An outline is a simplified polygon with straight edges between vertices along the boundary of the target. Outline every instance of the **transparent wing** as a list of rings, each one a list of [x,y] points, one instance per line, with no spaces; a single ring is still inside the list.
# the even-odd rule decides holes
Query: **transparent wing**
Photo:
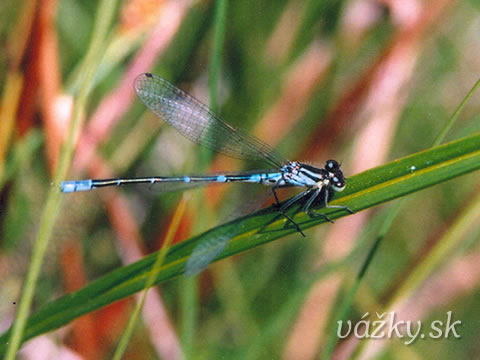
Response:
[[[159,117],[171,125],[184,136],[196,143],[207,147],[215,151],[235,158],[257,160],[263,160],[277,168],[283,166],[287,161],[267,145],[249,134],[222,121],[211,112],[207,106],[192,96],[160,77],[149,73],[138,75],[134,82],[135,91],[143,103]]]
[[[184,272],[185,276],[193,276],[199,273],[205,269],[225,248],[231,238],[228,236],[223,236],[223,237],[207,239],[196,246],[192,252],[186,263]]]

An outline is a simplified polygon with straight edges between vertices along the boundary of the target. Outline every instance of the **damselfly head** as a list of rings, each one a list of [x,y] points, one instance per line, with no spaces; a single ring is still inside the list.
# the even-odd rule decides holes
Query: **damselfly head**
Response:
[[[325,165],[325,168],[328,173],[328,176],[331,181],[331,185],[333,190],[337,192],[340,192],[344,190],[346,185],[345,182],[345,178],[342,171],[340,170],[340,166],[337,161],[333,160],[328,160]]]

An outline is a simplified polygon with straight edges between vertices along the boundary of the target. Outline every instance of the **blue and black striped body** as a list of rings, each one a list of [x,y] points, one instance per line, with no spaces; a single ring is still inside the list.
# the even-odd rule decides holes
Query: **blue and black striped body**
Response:
[[[343,173],[336,167],[334,172],[330,172],[325,169],[315,167],[297,162],[289,162],[280,169],[276,171],[261,171],[231,174],[195,176],[163,177],[116,178],[110,179],[95,179],[71,181],[63,181],[60,186],[62,192],[66,193],[93,190],[92,189],[110,186],[120,186],[128,184],[185,184],[185,188],[205,185],[211,183],[219,183],[242,182],[261,184],[279,187],[293,186],[311,188],[324,188],[334,187],[343,190],[344,184]],[[175,188],[181,188],[180,185]],[[175,185],[170,188],[174,189]]]
[[[215,183],[243,182],[273,185],[282,181],[282,172],[267,172],[251,174],[240,174],[205,175],[199,176],[193,175],[173,177],[150,177],[128,178],[96,179],[73,181],[65,181],[60,184],[61,191],[65,193],[91,190],[97,188],[113,186],[120,186],[128,184],[148,184],[152,185],[171,184],[168,191],[172,191],[192,187],[200,186]],[[181,186],[183,183],[184,187]],[[173,185],[178,184],[178,186]]]

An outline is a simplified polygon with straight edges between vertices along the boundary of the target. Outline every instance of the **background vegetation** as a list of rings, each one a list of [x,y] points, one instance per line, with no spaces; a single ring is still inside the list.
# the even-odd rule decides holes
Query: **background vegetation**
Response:
[[[117,188],[74,194],[59,194],[58,182],[66,178],[166,175],[251,169],[262,164],[248,164],[212,154],[187,141],[155,117],[135,97],[131,83],[139,73],[149,71],[165,77],[212,106],[228,122],[247,130],[290,158],[322,165],[327,158],[338,159],[356,191],[373,179],[358,173],[431,147],[480,75],[480,7],[477,1],[384,1],[376,0],[326,1],[169,1],[135,0],[123,2],[66,0],[32,1],[6,1],[0,5],[0,37],[3,50],[0,54],[1,99],[0,118],[0,327],[6,332],[16,316],[18,336],[22,335],[21,314],[36,313],[24,329],[27,337],[36,336],[20,350],[27,359],[46,353],[53,359],[75,353],[87,359],[112,358],[138,299],[135,295],[115,301],[145,287],[155,252],[164,244],[169,229],[183,256],[192,242],[181,242],[258,207],[266,190],[261,186],[236,185],[192,191],[181,200],[181,194],[160,194],[147,187]],[[140,319],[127,346],[124,358],[260,358],[308,359],[315,358],[384,358],[471,359],[478,353],[480,317],[479,268],[479,175],[473,172],[403,198],[306,231],[307,238],[288,231],[278,240],[214,264],[196,278],[177,277],[149,291]],[[336,337],[337,319],[358,323],[367,311],[371,315],[394,311],[398,320],[421,321],[428,327],[434,320],[446,320],[448,310],[461,322],[460,338],[420,339],[407,347],[402,339],[374,340]],[[480,131],[478,94],[474,94],[443,142],[464,138]],[[0,350],[4,353],[14,338],[8,333],[1,337]],[[254,238],[245,237],[242,249],[255,247]],[[429,186],[426,174],[417,180]],[[469,140],[472,154],[478,141]]]

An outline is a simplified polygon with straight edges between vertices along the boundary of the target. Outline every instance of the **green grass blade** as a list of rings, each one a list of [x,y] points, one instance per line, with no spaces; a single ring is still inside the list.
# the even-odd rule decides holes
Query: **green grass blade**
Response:
[[[364,261],[352,287],[348,291],[342,302],[337,321],[345,321],[348,314],[351,308],[353,301],[361,282],[363,279],[378,249],[393,222],[401,207],[401,202],[396,202],[392,208],[387,212],[385,221],[384,221],[380,230]],[[330,337],[322,357],[324,359],[330,359],[332,355],[338,340],[336,329],[335,329]]]
[[[346,205],[356,212],[375,206],[473,171],[480,168],[480,132],[473,135],[424,151],[403,158],[348,178],[348,188],[330,203]],[[55,300],[41,309],[28,320],[24,340],[57,328],[82,315],[130,295],[144,289],[157,255],[151,254],[140,261],[116,270],[95,281],[78,291]],[[155,285],[182,274],[185,262],[196,245],[205,240],[229,235],[231,240],[224,252],[218,256],[217,260],[230,256],[296,232],[294,226],[286,226],[285,219],[279,217],[275,208],[271,207],[216,227],[170,248],[163,264],[155,279]],[[304,230],[326,221],[320,218],[310,219],[306,214],[300,213],[295,216],[295,220]],[[336,209],[317,209],[333,219],[347,215],[345,211]],[[0,339],[0,353],[4,352],[9,333],[5,333]]]
[[[184,194],[174,214],[171,222],[164,242],[161,248],[157,253],[156,259],[153,265],[153,270],[147,280],[145,285],[145,289],[136,304],[134,310],[131,315],[125,331],[124,331],[114,354],[112,357],[113,360],[118,360],[122,359],[129,342],[131,338],[139,317],[141,311],[144,305],[149,288],[152,286],[155,280],[155,274],[160,270],[161,266],[165,259],[169,247],[177,230],[186,207],[187,200]]]
[[[35,241],[30,264],[26,277],[18,309],[9,341],[3,341],[1,345],[8,344],[8,350],[5,359],[13,360],[22,341],[25,337],[24,332],[27,317],[32,303],[36,285],[44,258],[53,229],[56,217],[60,208],[61,195],[58,188],[52,187],[49,192],[41,219],[38,233]],[[115,5],[108,1],[102,1],[99,6],[96,23],[88,53],[85,59],[85,71],[82,85],[79,91],[72,118],[72,123],[67,141],[62,152],[55,176],[54,183],[58,183],[65,178],[71,160],[73,156],[73,145],[74,135],[80,127],[82,122],[82,114],[90,92],[89,87],[91,79],[96,68],[101,61],[102,45],[109,29],[113,18]]]
[[[209,102],[211,110],[217,111],[217,96],[218,78],[220,74],[223,44],[224,43],[226,22],[227,0],[217,0],[216,2],[214,22],[215,26],[214,31],[214,39],[211,59],[209,69]]]
[[[369,267],[374,256],[384,238],[404,203],[405,197],[399,201],[387,212],[385,221],[362,267],[352,287],[349,291],[340,311],[339,320],[343,320],[350,310],[355,295],[360,283]],[[432,147],[438,146],[444,139],[468,101],[480,85],[480,80],[478,80],[461,103],[445,125],[442,130],[433,143]],[[327,346],[323,355],[323,359],[330,359],[333,353],[334,348],[338,341],[338,337],[335,329],[333,329]],[[414,288],[412,285],[410,289]]]
[[[433,146],[436,146],[440,144],[444,139],[446,135],[449,131],[458,118],[459,115],[467,103],[479,87],[480,85],[480,79],[477,81],[469,92],[463,100],[442,130],[441,132],[435,141],[434,140]]]

